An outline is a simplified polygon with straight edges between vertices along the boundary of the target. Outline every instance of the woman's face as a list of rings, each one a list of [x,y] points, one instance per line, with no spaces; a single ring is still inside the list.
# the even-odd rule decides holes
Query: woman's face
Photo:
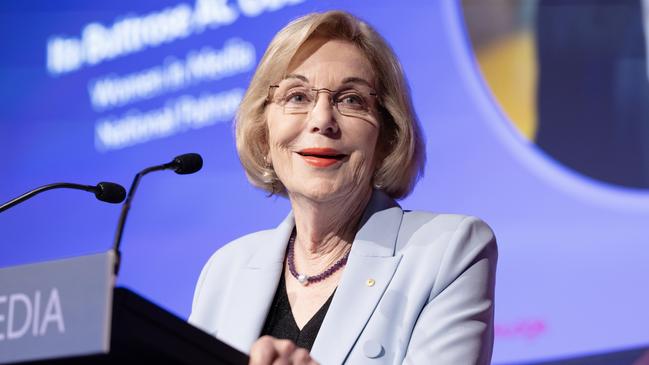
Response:
[[[324,202],[354,196],[358,193],[371,189],[371,180],[376,164],[376,149],[379,132],[378,106],[374,89],[375,76],[368,60],[353,44],[344,41],[319,39],[315,38],[305,42],[291,62],[286,77],[271,89],[272,101],[266,111],[269,134],[269,159],[274,169],[291,196],[299,195],[314,200]],[[313,88],[321,90],[314,93]]]

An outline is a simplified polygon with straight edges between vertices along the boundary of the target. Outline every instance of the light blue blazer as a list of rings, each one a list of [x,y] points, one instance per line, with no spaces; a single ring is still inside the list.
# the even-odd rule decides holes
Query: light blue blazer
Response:
[[[404,211],[384,193],[375,191],[361,221],[361,227],[354,240],[349,259],[311,351],[311,356],[322,364],[437,364],[442,365],[489,364],[493,345],[494,290],[497,255],[496,243],[492,230],[476,217]],[[287,243],[295,223],[290,213],[276,229],[257,232],[240,238],[219,249],[204,266],[196,287],[189,322],[247,354],[262,330],[282,272]]]

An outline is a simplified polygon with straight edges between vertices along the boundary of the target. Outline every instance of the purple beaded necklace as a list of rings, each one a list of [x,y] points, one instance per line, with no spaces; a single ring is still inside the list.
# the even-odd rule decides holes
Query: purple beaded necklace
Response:
[[[294,230],[289,240],[288,246],[287,261],[290,273],[297,279],[299,283],[305,286],[311,283],[319,282],[327,278],[340,269],[345,265],[348,259],[349,251],[340,259],[325,271],[317,275],[310,276],[303,274],[298,273],[295,267],[294,258],[294,247],[295,239],[296,235]]]

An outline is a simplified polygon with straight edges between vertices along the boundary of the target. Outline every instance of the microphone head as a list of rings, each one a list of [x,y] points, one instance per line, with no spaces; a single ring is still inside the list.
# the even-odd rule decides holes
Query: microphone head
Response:
[[[121,203],[126,197],[126,192],[125,188],[118,184],[110,182],[100,182],[96,187],[95,194],[96,198],[102,201],[110,203]]]
[[[173,170],[178,174],[192,174],[198,171],[202,168],[203,164],[203,159],[199,154],[195,153],[188,153],[175,157],[172,163],[173,165]]]

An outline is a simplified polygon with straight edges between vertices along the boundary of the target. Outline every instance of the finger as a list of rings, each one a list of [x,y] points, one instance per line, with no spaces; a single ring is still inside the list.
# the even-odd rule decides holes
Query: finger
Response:
[[[292,364],[308,364],[311,360],[311,358],[309,352],[305,349],[301,348],[297,348],[292,354],[291,356],[291,360]]]
[[[297,348],[297,347],[292,341],[288,340],[283,340],[273,339],[274,347],[278,354],[282,357],[286,357],[286,358],[290,357]]]
[[[263,336],[256,341],[251,348],[250,353],[250,365],[267,365],[272,363],[279,355],[276,350],[274,344],[275,339],[269,336]]]
[[[290,359],[284,358],[276,358],[272,364],[273,365],[289,365],[293,364],[288,360]]]

